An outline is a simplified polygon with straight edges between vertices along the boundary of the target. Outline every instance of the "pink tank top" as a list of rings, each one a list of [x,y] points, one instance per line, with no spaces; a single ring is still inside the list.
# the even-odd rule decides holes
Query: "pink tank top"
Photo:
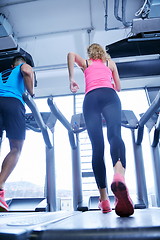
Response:
[[[97,88],[106,87],[113,88],[112,81],[112,72],[109,67],[108,67],[102,62],[103,61],[99,59],[93,60],[92,58],[92,63],[84,70],[85,80],[85,86],[86,84],[85,90],[85,94],[89,93],[88,92]]]

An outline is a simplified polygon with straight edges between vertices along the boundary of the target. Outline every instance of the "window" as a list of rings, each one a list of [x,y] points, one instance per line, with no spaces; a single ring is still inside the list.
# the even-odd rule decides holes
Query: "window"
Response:
[[[25,141],[21,156],[17,165],[7,181],[5,186],[7,198],[32,197],[43,197],[44,193],[46,172],[45,155],[45,147],[42,135],[31,130],[27,130],[26,140]],[[57,197],[64,200],[61,204],[63,209],[67,202],[67,208],[70,208],[72,199],[72,160],[71,147],[69,142],[68,133],[64,126],[57,120],[55,125],[53,137],[54,139],[55,154],[56,174],[56,183]],[[90,196],[98,194],[94,178],[92,174],[91,159],[91,148],[89,139],[86,131],[79,134],[82,165],[82,173],[89,172],[90,177],[83,178],[83,196]],[[148,107],[147,99],[144,90],[131,90],[129,91],[123,91],[118,93],[121,100],[123,110],[133,110],[133,111],[139,120],[139,114],[144,113]],[[131,195],[136,193],[136,187],[135,170],[132,144],[131,131],[122,127],[122,134],[126,147],[126,156],[127,162],[126,179]],[[148,193],[153,195],[154,191],[152,164],[149,139],[147,129],[145,129],[143,144],[143,152],[146,178]],[[70,123],[74,107],[73,96],[66,96],[64,97],[58,97],[54,98],[55,104]],[[109,152],[109,147],[106,136],[106,130],[104,127],[105,145],[105,156],[107,176],[108,190],[109,194],[112,194],[110,187],[113,175],[112,163]],[[35,99],[36,103],[40,112],[51,112],[47,104],[47,99]],[[2,162],[4,156],[9,152],[8,141],[4,134],[0,158]],[[82,104],[84,95],[76,95],[76,113],[82,113]],[[31,112],[30,111],[27,107],[27,112]]]
[[[46,173],[45,150],[45,146],[41,132],[40,134],[31,130],[27,130],[26,137],[20,158],[17,165],[8,179],[5,185],[6,194],[6,198],[19,198],[40,197],[44,197],[45,181]],[[53,136],[49,136],[54,138],[55,155],[56,169],[56,180],[57,198],[64,198],[66,204],[66,198],[72,199],[72,168],[71,149],[68,138],[68,132],[62,124],[57,120],[54,131]],[[57,97],[54,101],[56,102],[57,106],[65,117],[70,121],[73,114],[73,97]],[[36,99],[35,101],[40,112],[50,112],[50,110],[47,103],[47,99]],[[0,157],[2,162],[9,150],[8,140],[4,133],[2,144],[1,155]],[[26,105],[26,113],[31,112],[29,108]]]

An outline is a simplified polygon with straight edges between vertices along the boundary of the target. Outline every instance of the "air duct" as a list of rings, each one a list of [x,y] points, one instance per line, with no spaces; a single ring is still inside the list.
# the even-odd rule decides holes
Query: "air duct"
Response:
[[[160,31],[160,18],[154,18],[144,19],[138,18],[140,19],[133,19],[133,21],[132,30],[131,30],[133,34],[135,34],[147,32],[153,32]]]

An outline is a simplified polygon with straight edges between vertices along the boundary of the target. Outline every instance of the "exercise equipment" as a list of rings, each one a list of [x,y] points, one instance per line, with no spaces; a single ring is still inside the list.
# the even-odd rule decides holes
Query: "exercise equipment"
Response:
[[[49,136],[49,130],[48,126],[44,123],[43,119],[34,101],[31,96],[27,93],[23,93],[23,98],[26,103],[31,110],[38,126],[40,128],[41,132],[42,133],[46,148],[46,187],[47,207],[47,211],[56,211],[57,209],[56,189],[55,167],[54,153],[54,149],[53,144]],[[51,130],[54,126],[56,121],[56,118],[51,115],[50,120],[52,117],[52,121],[51,124],[49,124]]]
[[[49,97],[47,101],[51,111],[63,125],[68,131],[69,138],[72,151],[72,171],[73,183],[72,181],[73,187],[73,209],[76,210],[77,210],[77,206],[81,201],[82,203],[82,187],[81,176],[80,161],[75,160],[79,158],[79,142],[76,135],[76,137],[75,138],[74,133],[74,132],[71,125],[65,117],[61,112],[53,101],[53,97]]]
[[[76,214],[78,214],[78,212],[68,212],[58,211],[56,212],[27,212],[23,213],[25,212],[8,213],[4,212],[5,213],[0,213],[1,228],[0,229],[0,239],[3,240],[28,240],[32,238],[33,237],[34,239],[34,229],[39,229],[39,233],[41,236],[41,230],[50,223],[55,223],[64,219],[72,216]]]
[[[121,125],[126,128],[130,129],[132,133],[132,140],[133,144],[135,161],[135,165],[137,170],[136,174],[137,186],[137,198],[134,203],[135,208],[146,208],[148,205],[147,192],[145,178],[143,160],[141,146],[138,146],[135,142],[135,131],[139,128],[139,124],[138,120],[132,110],[122,110],[122,116]],[[83,119],[83,114],[75,114],[77,115],[73,115],[71,120],[71,124],[73,127],[74,131],[77,135],[81,132],[86,129],[85,124],[84,117]],[[78,205],[78,210],[84,211],[87,210],[96,210],[99,197],[100,196],[91,196],[89,199],[88,203],[82,201],[80,204],[76,204]],[[113,196],[109,196],[111,202],[111,206],[113,205],[114,207],[114,198]],[[92,173],[90,172],[85,172],[85,176],[90,177]],[[103,126],[107,126],[106,125],[104,118],[102,116],[102,120]],[[80,161],[80,157],[79,155],[79,159],[75,159],[72,161]],[[84,175],[83,173],[82,176]]]
[[[72,165],[73,173],[72,171],[73,185],[73,206],[74,210],[86,211],[87,210],[93,210],[97,209],[98,196],[91,196],[88,202],[86,203],[83,198],[82,193],[82,176],[87,175],[89,178],[94,173],[90,172],[81,173],[80,149],[79,142],[79,133],[85,130],[86,130],[83,114],[77,114],[72,116],[71,123],[68,122],[68,121],[60,111],[54,102],[52,97],[50,97],[47,101],[51,111],[54,115],[63,125],[68,131],[70,143],[72,151]],[[136,117],[132,111],[126,110],[122,112],[122,126],[123,126],[132,130],[138,128],[138,121]],[[146,201],[144,201],[147,195],[145,191],[143,198],[142,196],[138,196],[138,203],[135,204],[136,208],[145,208],[148,203],[146,199]],[[142,184],[143,186],[143,190],[144,188],[146,192],[145,178],[138,184],[138,188],[140,188]],[[139,163],[139,167],[141,172],[143,173],[144,171],[143,166],[144,165]],[[110,195],[110,199],[113,204],[114,201],[114,197]],[[102,116],[102,120],[104,127],[105,125],[105,121],[103,117]],[[140,192],[141,188],[139,191],[137,192]]]
[[[159,224],[160,220],[160,209],[156,208],[151,209],[136,209],[134,214],[132,217],[124,218],[117,217],[114,211],[107,214],[103,214],[99,211],[87,211],[81,214],[76,215],[55,223],[48,224],[45,228],[40,231],[33,230],[32,236],[30,240],[90,240],[126,240],[149,240],[160,239],[160,228]]]
[[[24,93],[23,98],[26,103],[32,112],[25,115],[26,121],[26,129],[30,129],[36,132],[38,132],[42,134],[45,145],[46,155],[46,177],[45,196],[41,198],[17,198],[9,199],[7,202],[9,206],[10,211],[48,211],[50,212],[58,210],[57,204],[56,191],[55,165],[54,158],[53,136],[54,128],[57,119],[53,115],[51,112],[42,112],[40,113],[34,101],[28,93]]]
[[[32,112],[25,115],[26,119],[26,127],[36,132],[40,132],[42,134],[46,148],[46,196],[43,198],[15,198],[11,199],[7,202],[9,206],[10,210],[9,212],[0,213],[1,224],[0,235],[0,240],[10,240],[8,239],[17,240],[25,240],[30,238],[32,233],[33,229],[38,227],[42,227],[47,224],[62,220],[75,214],[78,214],[78,212],[71,212],[57,211],[56,186],[55,180],[54,151],[53,143],[50,139],[49,132],[53,133],[55,124],[57,119],[51,112],[42,112],[40,113],[34,101],[29,94],[25,93],[23,96],[24,100]]]
[[[94,175],[92,172],[81,173],[80,155],[79,142],[79,134],[86,129],[85,123],[84,119],[83,114],[76,114],[72,116],[71,123],[68,122],[63,115],[59,110],[53,101],[53,98],[49,98],[48,101],[51,111],[66,128],[70,132],[68,133],[72,136],[72,140],[76,138],[76,143],[72,144],[71,138],[70,141],[72,148],[72,168],[74,169],[73,173],[73,204],[74,210],[86,211],[87,210],[96,210],[97,208],[98,196],[91,196],[87,202],[83,199],[82,192],[82,178],[84,175],[89,177]],[[147,110],[141,117],[139,122],[132,110],[122,110],[122,120],[121,125],[126,128],[130,129],[132,138],[133,149],[135,162],[136,175],[137,189],[137,198],[134,203],[135,208],[139,208],[143,209],[148,207],[148,199],[146,183],[145,175],[143,158],[142,149],[142,145],[144,126],[154,114],[159,106],[159,101],[157,98],[150,106]],[[111,204],[114,200],[114,197],[110,195]],[[103,117],[102,118],[103,127],[105,125],[105,121]],[[72,135],[75,134],[75,137]]]
[[[144,123],[148,129],[149,134],[150,138],[151,147],[153,159],[153,164],[154,178],[155,184],[154,182],[155,187],[156,203],[157,206],[160,207],[160,180],[159,176],[160,170],[160,146],[159,142],[160,136],[160,88],[151,89],[147,88],[149,89],[146,89],[147,93],[148,94],[151,106],[150,107],[152,110],[152,116],[146,121]]]
[[[160,219],[160,208],[146,208],[144,209],[135,209],[134,215],[128,218],[121,218],[116,215],[114,211],[107,214],[102,214],[101,211],[87,211],[83,212],[79,211],[67,212],[51,212],[25,213],[6,213],[0,214],[1,218],[1,223],[0,238],[3,240],[7,239],[20,240],[51,240],[75,239],[79,240],[96,239],[102,240],[113,239],[120,239],[133,240],[137,239],[141,240],[152,239],[160,239],[160,229],[159,225]],[[78,138],[72,135],[77,135],[76,131],[79,133],[85,129],[85,125],[83,121],[83,116],[80,114],[79,122],[81,127],[78,129],[78,122],[73,121],[74,129],[72,126],[58,109],[54,103],[53,98],[49,98],[49,104],[56,117],[66,128],[72,136],[70,142],[73,150],[77,153],[78,143]],[[134,138],[136,146],[141,146],[141,144],[137,144],[138,134],[139,121],[135,117],[133,111],[122,111],[122,125],[124,125],[134,133]],[[152,102],[152,107],[143,114],[143,119],[149,119],[147,122],[143,121],[144,125],[148,123],[153,112],[149,111],[154,107],[157,108],[156,102]],[[80,191],[78,191],[74,196],[74,207],[76,204],[77,200],[82,200],[82,196],[78,195]],[[32,119],[32,128],[40,128],[40,124],[36,124]],[[46,133],[44,130],[43,135],[47,141]],[[75,191],[79,190],[81,186],[79,184],[79,189],[76,189],[76,185],[74,187]],[[81,173],[80,176],[78,174],[76,182],[79,182],[78,177],[81,177]],[[144,191],[141,197],[145,196]],[[78,162],[76,162],[74,166],[77,166]],[[141,136],[142,142],[143,140],[143,136]],[[73,161],[77,158],[73,157]],[[102,120],[105,126],[105,123],[103,119]],[[156,126],[159,126],[158,121]],[[142,198],[143,202],[144,205],[144,198]],[[32,115],[27,117],[33,117]]]

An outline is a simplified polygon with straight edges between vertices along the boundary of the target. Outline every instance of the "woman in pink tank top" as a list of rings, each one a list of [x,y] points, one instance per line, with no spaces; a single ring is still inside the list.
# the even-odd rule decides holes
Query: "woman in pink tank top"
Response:
[[[126,167],[125,146],[121,136],[121,103],[116,91],[120,91],[121,89],[120,81],[118,71],[115,63],[99,44],[94,43],[88,47],[87,51],[89,59],[87,61],[77,54],[72,52],[68,53],[68,66],[70,86],[71,92],[75,93],[78,91],[79,87],[74,78],[74,62],[81,68],[84,73],[85,81],[85,96],[83,104],[83,112],[87,130],[92,146],[92,166],[100,196],[98,206],[104,214],[112,211],[108,195],[106,189],[106,168],[104,160],[104,140],[102,126],[102,114],[106,122],[108,143],[110,144],[110,152],[112,160],[114,172],[113,180],[111,185],[111,189],[115,196],[115,212],[121,217],[133,215],[134,211],[134,208],[126,185],[124,176]]]

